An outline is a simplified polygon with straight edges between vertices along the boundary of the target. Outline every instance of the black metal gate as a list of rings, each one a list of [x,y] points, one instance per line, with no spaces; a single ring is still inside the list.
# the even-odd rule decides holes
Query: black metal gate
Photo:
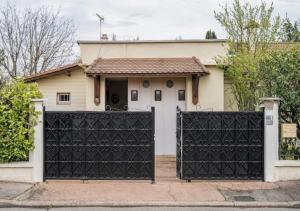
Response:
[[[44,117],[45,151],[45,156],[44,179],[131,179],[154,180],[154,107],[151,112],[111,112],[107,111],[103,112],[87,112],[83,111],[77,112],[62,112],[46,111]]]
[[[263,176],[264,128],[264,117],[263,112],[181,112],[178,108],[177,115],[177,176],[182,179],[190,180],[197,179],[239,179],[248,179],[262,180]]]

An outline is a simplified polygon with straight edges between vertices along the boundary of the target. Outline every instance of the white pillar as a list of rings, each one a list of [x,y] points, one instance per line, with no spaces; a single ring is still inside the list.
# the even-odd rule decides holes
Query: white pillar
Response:
[[[267,182],[271,182],[275,181],[274,169],[275,167],[274,166],[275,162],[279,160],[279,109],[280,99],[278,98],[262,98],[264,106],[264,180]]]
[[[44,122],[43,115],[43,105],[44,99],[36,99],[32,100],[35,106],[35,111],[39,112],[38,118],[37,119],[37,123],[34,128],[34,149],[30,158],[31,163],[32,161],[33,167],[33,182],[43,182],[43,178],[44,158],[44,140],[43,120]]]

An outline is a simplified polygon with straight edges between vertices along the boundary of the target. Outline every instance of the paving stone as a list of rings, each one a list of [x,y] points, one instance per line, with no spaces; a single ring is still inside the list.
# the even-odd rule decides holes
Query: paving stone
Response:
[[[30,183],[24,183],[6,182],[0,182],[0,199],[12,199],[18,196],[23,193],[27,190],[31,188],[34,185]]]
[[[256,201],[275,202],[281,202],[294,201],[294,200],[290,195],[279,189],[275,189],[271,190],[249,190],[245,191],[223,190],[222,193],[226,200],[230,201],[234,201],[236,196],[246,196],[251,197]]]

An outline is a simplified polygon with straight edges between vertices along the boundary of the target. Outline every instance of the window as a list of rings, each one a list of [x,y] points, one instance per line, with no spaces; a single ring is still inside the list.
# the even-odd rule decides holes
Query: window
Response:
[[[178,90],[178,100],[180,101],[184,101],[185,99],[185,90]]]
[[[70,93],[57,93],[57,104],[71,104],[70,97]]]
[[[131,101],[138,101],[138,90],[131,90]]]
[[[161,101],[162,96],[161,91],[162,90],[155,90],[155,101]]]

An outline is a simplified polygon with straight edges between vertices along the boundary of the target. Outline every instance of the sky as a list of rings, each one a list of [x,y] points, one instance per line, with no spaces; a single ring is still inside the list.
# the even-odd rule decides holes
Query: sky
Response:
[[[99,39],[99,21],[95,14],[98,13],[103,16],[105,19],[102,29],[102,33],[107,33],[110,39],[114,32],[119,40],[127,39],[133,39],[138,36],[140,40],[159,39],[174,39],[180,36],[183,39],[203,39],[207,30],[211,29],[215,31],[218,38],[226,38],[226,34],[218,22],[214,19],[214,11],[220,11],[220,6],[226,3],[231,4],[234,0],[14,0],[20,9],[28,7],[37,7],[46,5],[55,9],[60,9],[63,16],[73,19],[77,29],[76,40],[95,40]],[[286,12],[291,20],[300,20],[300,0],[273,0],[274,6],[274,14],[278,14],[284,17]],[[262,0],[248,0],[257,5]],[[0,0],[0,6],[5,4],[6,0]],[[266,2],[271,3],[271,0],[265,0]]]

